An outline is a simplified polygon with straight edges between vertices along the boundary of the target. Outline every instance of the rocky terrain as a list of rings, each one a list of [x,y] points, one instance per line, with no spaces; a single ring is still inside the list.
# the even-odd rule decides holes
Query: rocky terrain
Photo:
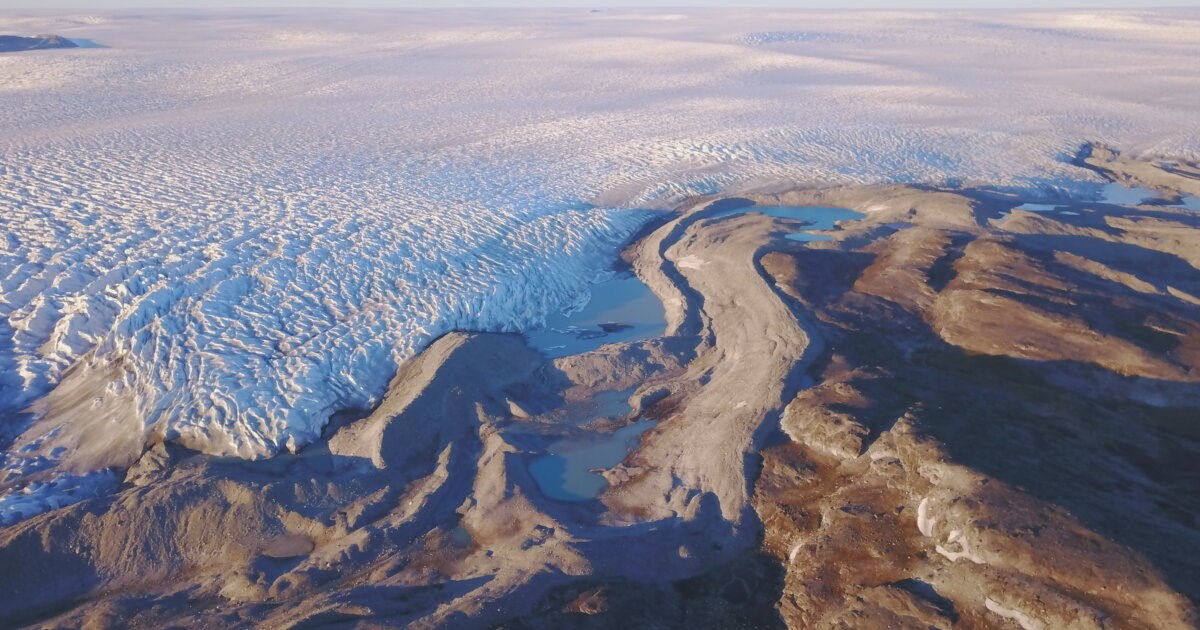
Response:
[[[1200,192],[1200,172],[1194,164],[1132,160],[1097,146],[1083,151],[1077,163],[1116,181],[1153,190],[1158,198],[1136,206],[1056,199],[1056,212],[1019,209],[1027,201],[999,190],[892,186],[841,187],[692,200],[643,231],[625,252],[626,261],[667,307],[666,335],[550,361],[517,335],[461,332],[444,335],[398,371],[379,407],[340,414],[316,444],[260,462],[204,455],[159,439],[127,468],[120,491],[37,516],[0,531],[0,625],[50,627],[287,627],[672,628],[1195,628],[1200,587],[1200,431],[1200,213],[1176,205]],[[641,418],[655,422],[621,464],[602,472],[609,487],[593,501],[561,502],[544,496],[528,466],[547,444],[567,434],[610,432]],[[750,205],[841,206],[866,213],[815,243],[786,239],[804,225],[751,211]],[[629,399],[629,412],[580,424],[613,391]]]
[[[60,48],[77,48],[77,44],[69,39],[56,35],[38,35],[30,37],[7,35],[0,35],[0,53],[25,51]]]

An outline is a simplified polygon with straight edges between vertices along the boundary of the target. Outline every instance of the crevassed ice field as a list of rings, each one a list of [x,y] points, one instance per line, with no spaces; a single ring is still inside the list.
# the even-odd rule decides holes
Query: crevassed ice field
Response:
[[[377,401],[398,363],[449,329],[517,330],[538,324],[547,312],[587,300],[587,285],[607,272],[621,244],[659,209],[689,196],[790,182],[818,184],[900,181],[984,183],[1052,194],[1094,195],[1100,184],[1064,162],[1086,140],[1104,141],[1136,154],[1200,155],[1200,12],[962,13],[703,11],[564,11],[315,12],[160,12],[0,14],[0,33],[53,33],[92,40],[105,47],[0,55],[0,438],[4,445],[0,521],[11,521],[114,483],[106,467],[127,462],[149,436],[165,437],[214,454],[262,457],[315,440],[331,414]]]

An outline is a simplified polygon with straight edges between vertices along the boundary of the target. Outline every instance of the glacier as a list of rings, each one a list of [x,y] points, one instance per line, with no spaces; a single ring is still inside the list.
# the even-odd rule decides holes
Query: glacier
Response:
[[[31,514],[30,499],[67,486],[100,488],[151,439],[170,439],[209,453],[256,459],[311,443],[334,412],[373,405],[399,364],[440,334],[456,329],[517,331],[536,326],[551,312],[586,301],[588,284],[606,276],[621,245],[658,211],[693,195],[767,188],[782,182],[819,185],[882,182],[979,183],[1052,194],[1099,195],[1103,183],[1067,163],[1083,141],[1102,141],[1140,155],[1200,156],[1200,11],[1026,12],[854,12],[745,10],[461,10],[426,11],[222,11],[0,12],[0,32],[51,32],[101,43],[104,47],[0,55],[0,445],[6,444],[0,502]]]

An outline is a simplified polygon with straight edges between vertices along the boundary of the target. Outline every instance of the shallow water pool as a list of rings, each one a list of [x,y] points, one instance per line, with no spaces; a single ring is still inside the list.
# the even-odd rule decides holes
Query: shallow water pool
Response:
[[[1018,210],[1038,213],[1053,212],[1058,210],[1063,207],[1061,204],[1048,204],[1026,203],[1014,208],[1014,210]]]
[[[1143,187],[1129,187],[1116,182],[1111,182],[1103,187],[1101,194],[1101,200],[1106,203],[1117,205],[1140,205],[1148,199],[1154,199],[1160,196],[1157,192]]]
[[[622,272],[615,277],[590,286],[591,298],[585,307],[569,314],[555,313],[548,317],[545,328],[527,332],[526,337],[531,345],[552,358],[562,357],[589,351],[609,343],[637,341],[661,336],[665,332],[666,321],[664,308],[653,292],[632,273]]]
[[[609,468],[617,464],[636,446],[640,435],[653,426],[654,422],[640,421],[621,428],[609,434],[564,440],[550,445],[546,453],[533,461],[528,468],[545,496],[562,501],[584,501],[597,497],[607,484],[606,479],[591,470]]]

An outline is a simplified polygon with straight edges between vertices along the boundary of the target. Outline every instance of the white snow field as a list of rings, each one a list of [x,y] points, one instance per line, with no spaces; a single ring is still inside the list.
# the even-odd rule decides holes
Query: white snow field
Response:
[[[327,11],[0,13],[0,32],[88,38],[105,47],[0,55],[0,445],[10,442],[0,485],[0,520],[12,521],[116,482],[108,467],[127,464],[153,435],[216,454],[259,458],[315,440],[331,414],[376,401],[398,364],[436,336],[454,328],[510,330],[536,325],[549,310],[586,300],[588,283],[606,272],[620,245],[658,209],[691,195],[793,182],[962,181],[1060,193],[1097,194],[1101,185],[1064,162],[1082,142],[1104,141],[1133,154],[1198,156],[1200,145],[1200,11],[1094,13],[686,11]]]

